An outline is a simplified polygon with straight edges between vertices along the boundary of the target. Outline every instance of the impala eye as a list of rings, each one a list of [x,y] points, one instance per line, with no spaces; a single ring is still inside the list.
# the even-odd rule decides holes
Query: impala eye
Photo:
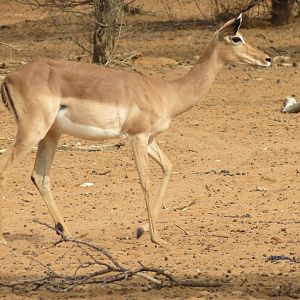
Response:
[[[233,43],[238,44],[242,42],[242,39],[239,37],[235,36],[231,38]]]

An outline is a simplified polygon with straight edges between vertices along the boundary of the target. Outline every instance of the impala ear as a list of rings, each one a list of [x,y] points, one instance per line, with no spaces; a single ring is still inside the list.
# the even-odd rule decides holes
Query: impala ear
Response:
[[[230,20],[223,25],[218,31],[218,35],[220,39],[222,39],[227,36],[235,36],[238,31],[241,25],[242,21],[242,13],[237,17],[235,18]]]

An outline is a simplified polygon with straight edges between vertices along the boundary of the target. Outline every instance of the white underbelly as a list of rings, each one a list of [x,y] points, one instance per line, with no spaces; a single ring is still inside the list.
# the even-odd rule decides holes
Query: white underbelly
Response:
[[[91,140],[98,140],[112,138],[117,138],[123,135],[120,128],[104,128],[98,127],[96,123],[95,126],[81,124],[73,121],[66,115],[67,109],[62,109],[58,111],[58,113],[55,122],[55,128],[59,130],[60,132],[68,134],[72,136],[84,139]]]

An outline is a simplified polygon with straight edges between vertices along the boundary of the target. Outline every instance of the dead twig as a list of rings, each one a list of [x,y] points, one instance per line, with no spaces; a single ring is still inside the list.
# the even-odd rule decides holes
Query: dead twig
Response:
[[[197,203],[197,201],[195,198],[194,200],[189,203],[189,204],[176,208],[175,210],[185,210],[183,211],[187,210],[192,206]]]
[[[95,245],[89,243],[89,242],[77,239],[66,237],[62,234],[60,233],[62,236],[61,240],[55,243],[56,245],[62,242],[70,242],[80,245],[86,246],[101,253],[105,256],[118,268],[123,269],[119,263],[115,260],[105,248],[102,248]],[[33,222],[37,223],[44,226],[48,227],[48,228],[57,232],[57,229],[51,226],[46,223],[40,221],[36,219],[34,219]]]
[[[73,42],[82,49],[90,55],[92,54],[92,51],[88,49],[75,38],[71,33],[70,31],[69,34],[70,36],[69,37],[71,40]]]
[[[16,51],[20,51],[22,50],[13,45],[2,42],[0,42],[0,46],[1,45],[14,49]]]
[[[119,149],[126,144],[123,142],[118,142],[120,143],[110,144],[105,144],[98,146],[94,145],[90,146],[78,146],[62,145],[57,148],[58,150],[63,151],[69,151],[67,150],[74,151],[87,151],[92,152],[108,150],[116,148]]]
[[[0,137],[0,140],[11,141],[13,141],[13,139],[4,137]]]
[[[110,253],[107,249],[100,247],[89,242],[62,236],[60,242],[71,244],[71,249],[77,247],[81,252],[85,260],[88,258],[90,260],[82,262],[78,257],[78,265],[72,275],[63,274],[59,274],[53,270],[46,264],[40,262],[34,259],[40,266],[46,269],[46,275],[42,277],[32,278],[9,282],[0,282],[0,287],[7,287],[25,292],[34,291],[42,288],[50,291],[63,292],[67,292],[79,286],[98,284],[106,285],[122,281],[127,281],[134,277],[141,277],[151,284],[158,288],[177,286],[186,287],[199,287],[214,288],[222,286],[219,282],[209,282],[200,280],[178,279],[168,272],[161,268],[149,267],[144,266],[140,261],[137,268],[130,269],[119,263]],[[57,229],[45,223],[35,219],[34,222],[46,227],[57,232]],[[63,256],[70,252],[68,250]]]
[[[208,238],[207,237],[222,238],[227,239],[230,237],[225,235],[208,234],[207,233],[205,234],[200,234],[194,233],[196,234],[191,234],[188,236],[199,236]]]
[[[46,9],[57,10],[61,10],[66,11],[64,10],[72,9],[77,7],[89,5],[93,5],[93,0],[67,0],[63,1],[57,0],[47,0],[43,1],[39,0],[17,0],[17,2],[25,4],[27,4],[33,9],[40,9],[38,8]]]
[[[105,64],[106,67],[110,62],[111,60],[111,58],[116,48],[121,36],[121,33],[123,25],[123,13],[121,13],[121,23],[119,27],[118,34],[118,35],[114,44],[114,46],[109,55]]]
[[[274,262],[272,263],[276,262],[276,263],[283,260],[288,261],[294,263],[300,263],[300,259],[299,259],[295,257],[290,257],[283,255],[273,255],[269,256],[266,260],[266,262]]]
[[[62,151],[82,151],[95,152],[99,151],[102,152],[106,150],[116,149],[120,149],[121,147],[125,145],[125,143],[123,142],[118,142],[120,143],[110,144],[105,144],[98,146],[94,145],[90,146],[80,146],[62,145],[57,147],[57,150]],[[4,149],[0,149],[0,155],[8,150],[5,147]],[[35,150],[38,148],[36,147],[31,148]],[[9,140],[11,139],[6,139]]]
[[[185,233],[185,235],[189,235],[189,232],[177,224],[174,224],[174,225]]]

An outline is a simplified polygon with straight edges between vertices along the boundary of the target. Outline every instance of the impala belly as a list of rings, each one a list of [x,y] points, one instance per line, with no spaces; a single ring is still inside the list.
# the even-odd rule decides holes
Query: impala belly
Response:
[[[98,140],[110,138],[117,138],[123,135],[122,131],[121,131],[124,114],[121,117],[120,111],[112,110],[111,107],[101,107],[101,113],[96,110],[77,107],[75,112],[72,107],[62,106],[58,112],[56,118],[55,123],[55,127],[62,132],[79,138],[91,140]]]

